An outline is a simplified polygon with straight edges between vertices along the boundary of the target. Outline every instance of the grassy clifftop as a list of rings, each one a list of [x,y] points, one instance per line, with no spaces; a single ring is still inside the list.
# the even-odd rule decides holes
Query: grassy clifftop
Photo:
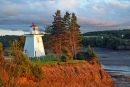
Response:
[[[19,84],[22,86],[31,87],[29,86],[36,87],[115,87],[113,82],[112,81],[111,76],[103,70],[101,66],[95,61],[93,60],[94,61],[87,62],[83,62],[67,63],[61,63],[49,64],[41,65],[40,67],[43,69],[44,73],[43,80],[42,80],[38,82],[33,82],[33,80],[28,80],[28,79],[24,77],[23,79],[18,79],[18,81],[22,83]]]

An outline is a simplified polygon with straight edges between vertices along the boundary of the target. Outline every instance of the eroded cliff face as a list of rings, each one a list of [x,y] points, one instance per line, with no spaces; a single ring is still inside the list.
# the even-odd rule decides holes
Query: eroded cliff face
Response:
[[[42,84],[43,82],[45,87],[114,87],[114,83],[113,83],[110,75],[103,70],[101,66],[94,61],[91,61],[91,63],[87,62],[73,63],[64,63],[56,64],[46,65],[42,66],[42,68],[44,72],[44,81],[43,79]]]
[[[113,82],[112,81],[111,76],[103,70],[101,66],[94,61],[90,61],[92,62],[87,62],[71,63],[65,63],[51,64],[43,65],[41,66],[44,72],[44,79],[41,81],[36,83],[32,83],[31,82],[32,86],[45,87],[115,87]],[[26,82],[22,82],[25,83],[27,82],[29,85],[29,81],[24,81]],[[26,85],[27,87],[27,84]]]

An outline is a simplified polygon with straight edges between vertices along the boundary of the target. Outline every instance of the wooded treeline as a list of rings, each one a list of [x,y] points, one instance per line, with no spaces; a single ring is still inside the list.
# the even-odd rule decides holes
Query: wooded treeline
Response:
[[[100,47],[114,49],[120,50],[123,49],[125,50],[126,48],[127,50],[130,49],[130,30],[126,29],[128,30],[114,30],[104,31],[100,31],[90,32],[84,33],[82,37],[83,39],[81,43],[85,46],[91,45],[93,47]]]
[[[109,30],[101,31],[87,32],[82,35],[85,36],[97,36],[107,34],[105,35],[110,35],[121,38],[126,39],[130,39],[130,29],[125,29],[121,30]]]
[[[24,36],[20,36],[12,35],[6,35],[4,36],[0,36],[0,41],[3,45],[3,48],[7,48],[11,46],[10,45],[14,40],[18,40],[21,46],[23,47],[24,46],[25,38]]]
[[[130,49],[130,30],[111,30],[107,31],[88,32],[83,34],[82,35],[81,39],[82,38],[81,44],[84,46],[92,45],[90,46],[95,47],[100,47],[114,49]],[[5,47],[9,47],[11,42],[15,40],[15,39],[20,40],[21,40],[23,45],[24,45],[24,36],[11,36],[8,35],[4,36],[0,36],[0,42],[2,42],[4,48]],[[44,44],[46,48],[47,46],[48,43],[47,42],[49,38],[48,35],[52,35],[49,33],[51,29],[51,26],[47,26],[45,32],[46,30],[48,34],[46,34],[43,38]],[[65,33],[62,35],[65,37],[64,35]],[[67,35],[66,37],[68,37]],[[59,36],[58,38],[60,38]]]
[[[9,47],[10,43],[14,40],[17,39],[18,40],[20,36],[11,35],[13,36],[9,35],[4,35],[6,36],[0,36],[0,42],[2,42],[4,48],[5,47]]]
[[[82,38],[81,36],[82,39],[81,44],[84,46],[92,45],[90,46],[95,47],[100,47],[114,49],[130,49],[130,30],[126,29],[128,30],[117,30],[101,31],[89,32],[82,34]],[[7,35],[5,36],[0,36],[0,42],[2,42],[4,48],[5,47],[9,47],[11,42],[15,40],[15,39],[23,41],[22,42],[24,46],[24,36],[20,37],[22,36],[11,36]],[[44,37],[43,35],[43,39],[45,47],[47,47],[48,42],[47,44],[47,42],[49,38],[48,35],[51,35],[51,28],[53,27],[49,26],[45,28],[47,29],[45,30],[48,34],[47,33]],[[63,35],[64,37],[65,32]]]

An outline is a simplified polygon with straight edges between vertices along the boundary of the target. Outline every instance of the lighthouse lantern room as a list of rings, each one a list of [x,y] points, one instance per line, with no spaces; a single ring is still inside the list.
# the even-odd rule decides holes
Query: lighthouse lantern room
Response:
[[[31,29],[30,30],[30,34],[26,34],[24,35],[26,38],[24,48],[24,52],[23,53],[28,55],[30,57],[34,57],[45,56],[44,46],[43,43],[42,38],[43,34],[39,34],[38,27],[39,26],[36,26],[33,22],[31,26],[30,25]]]

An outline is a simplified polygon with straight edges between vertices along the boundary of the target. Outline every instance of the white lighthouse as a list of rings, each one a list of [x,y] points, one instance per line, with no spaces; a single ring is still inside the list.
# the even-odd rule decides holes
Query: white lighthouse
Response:
[[[27,54],[28,54],[29,57],[35,57],[44,56],[45,54],[44,47],[42,39],[43,34],[40,34],[38,30],[38,28],[33,22],[32,25],[29,27],[31,27],[30,32],[30,34],[26,34],[24,35],[26,38],[24,48],[24,52],[22,53]]]

